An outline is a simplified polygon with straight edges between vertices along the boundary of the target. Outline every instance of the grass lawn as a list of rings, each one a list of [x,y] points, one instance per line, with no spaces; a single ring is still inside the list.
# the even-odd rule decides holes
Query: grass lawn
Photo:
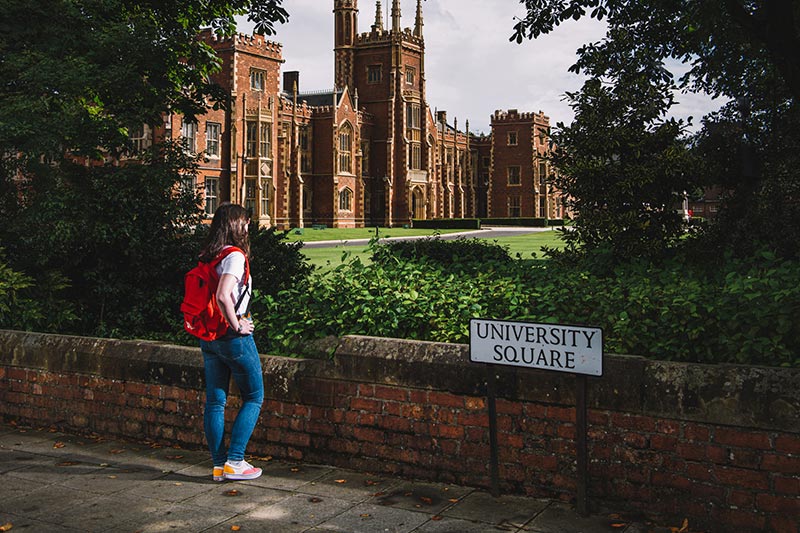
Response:
[[[298,233],[297,229],[291,230],[287,236],[287,240],[291,242],[300,241],[308,242],[317,241],[325,241],[329,240],[336,241],[362,239],[370,239],[376,236],[376,229],[380,238],[412,236],[430,235],[434,234],[434,230],[426,229],[404,228],[376,228],[333,228],[319,229],[305,228],[301,229],[302,233]],[[467,230],[451,229],[439,230],[440,234],[459,232]]]
[[[538,259],[542,259],[541,247],[546,246],[554,248],[562,248],[563,244],[556,231],[547,231],[493,239],[500,245],[507,246],[511,255],[515,257],[519,254],[523,260],[533,260],[532,253],[536,253]],[[352,246],[337,245],[321,248],[304,248],[300,250],[313,265],[320,267],[323,271],[332,269],[341,264],[343,260],[358,257],[363,262],[369,262],[370,253],[365,244]],[[384,236],[383,231],[387,232],[388,236],[402,236],[393,229],[380,229],[380,237]],[[403,231],[418,231],[417,235],[430,235],[434,232],[427,230],[399,230]],[[348,235],[338,238],[338,240],[364,238],[363,233],[356,237]],[[330,230],[306,230],[301,238],[310,232],[323,233]],[[337,230],[329,231],[356,232],[361,230]],[[402,235],[414,235],[409,232]],[[374,229],[371,229],[372,235],[374,237]]]

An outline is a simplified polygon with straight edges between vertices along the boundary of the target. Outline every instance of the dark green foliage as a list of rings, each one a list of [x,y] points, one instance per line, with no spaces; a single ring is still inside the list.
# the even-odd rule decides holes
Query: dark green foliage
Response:
[[[463,343],[468,342],[468,319],[477,317],[551,323],[584,324],[603,327],[606,353],[634,354],[664,360],[785,366],[800,366],[800,323],[795,319],[800,309],[800,265],[765,252],[751,259],[720,258],[712,264],[697,264],[680,255],[666,262],[633,261],[613,267],[606,275],[584,266],[560,264],[556,262],[484,261],[481,268],[455,269],[429,261],[396,259],[365,266],[356,259],[322,276],[313,276],[307,285],[298,285],[264,300],[264,312],[258,319],[269,326],[268,337],[276,353],[301,353],[308,340],[333,335],[356,334]]]
[[[488,226],[514,226],[537,227],[546,227],[548,224],[548,220],[544,218],[505,217],[504,217],[500,218],[481,218],[481,224]]]
[[[438,237],[420,239],[388,241],[374,246],[372,258],[373,262],[389,266],[404,261],[417,261],[434,264],[440,267],[478,269],[496,263],[509,263],[511,259],[506,248],[483,239],[473,238],[459,238],[449,241],[445,241]]]
[[[431,229],[480,229],[481,221],[478,219],[415,219],[411,221],[414,228]]]

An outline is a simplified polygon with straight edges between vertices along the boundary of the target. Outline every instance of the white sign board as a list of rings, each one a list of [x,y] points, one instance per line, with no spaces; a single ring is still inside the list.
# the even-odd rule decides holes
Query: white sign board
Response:
[[[470,361],[475,362],[486,363],[598,376],[602,376],[603,344],[603,336],[601,328],[553,324],[544,324],[478,319],[470,319]]]

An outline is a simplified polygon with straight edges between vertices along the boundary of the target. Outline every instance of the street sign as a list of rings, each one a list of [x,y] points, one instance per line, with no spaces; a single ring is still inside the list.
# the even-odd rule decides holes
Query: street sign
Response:
[[[553,324],[545,324],[479,319],[470,319],[470,361],[476,362],[564,372],[594,376],[602,376],[603,364],[603,338],[602,329],[593,327]]]

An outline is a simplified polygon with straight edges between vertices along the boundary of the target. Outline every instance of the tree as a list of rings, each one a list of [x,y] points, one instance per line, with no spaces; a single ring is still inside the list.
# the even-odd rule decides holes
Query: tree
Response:
[[[709,234],[717,244],[747,252],[765,245],[788,257],[800,254],[800,208],[798,200],[797,149],[800,145],[800,133],[797,128],[800,109],[800,59],[796,52],[800,46],[800,3],[788,0],[726,0],[722,2],[639,0],[523,0],[527,14],[516,23],[511,40],[520,41],[546,34],[565,21],[586,16],[607,20],[609,28],[605,40],[580,47],[573,71],[587,73],[592,79],[579,94],[567,97],[586,104],[599,83],[614,86],[609,93],[623,110],[629,82],[639,74],[657,82],[657,69],[665,71],[665,61],[675,60],[691,66],[673,88],[727,97],[731,102],[719,113],[703,118],[703,129],[691,143],[696,167],[684,171],[705,185],[723,185],[728,195],[722,216]],[[672,104],[663,91],[654,96],[669,104],[659,110],[665,114]],[[763,230],[772,226],[777,213],[782,224],[781,232]],[[576,114],[576,123],[592,116]],[[654,97],[646,92],[639,95],[643,99]],[[575,150],[585,149],[573,144]]]
[[[210,26],[222,35],[235,32],[234,17],[248,13],[258,32],[269,33],[288,17],[279,0],[179,0],[140,1],[120,0],[43,0],[39,2],[11,0],[5,3],[0,24],[0,162],[0,237],[11,270],[28,276],[19,296],[46,303],[43,314],[74,308],[76,313],[61,313],[62,320],[42,315],[23,326],[29,328],[55,328],[76,333],[132,336],[155,332],[162,336],[174,336],[181,323],[176,320],[183,272],[194,262],[198,244],[193,230],[201,216],[197,191],[181,186],[192,178],[196,162],[182,147],[169,142],[136,154],[140,161],[119,163],[119,156],[131,152],[130,128],[160,124],[165,114],[176,113],[191,117],[204,112],[207,105],[226,105],[219,88],[209,80],[221,63],[212,49],[197,38],[201,28]],[[75,316],[71,326],[62,323]]]

